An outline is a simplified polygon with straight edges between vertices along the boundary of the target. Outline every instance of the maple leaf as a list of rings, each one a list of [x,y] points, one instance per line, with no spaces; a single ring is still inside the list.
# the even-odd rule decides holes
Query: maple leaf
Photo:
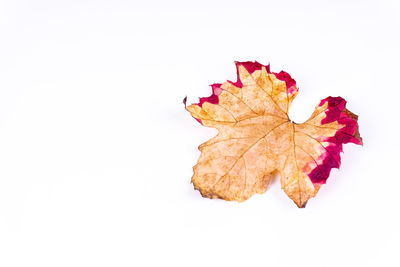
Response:
[[[213,93],[210,97],[200,98],[199,103],[186,106],[186,97],[184,101],[185,107],[195,119],[205,126],[215,128],[219,131],[216,136],[199,146],[201,154],[197,164],[193,167],[194,173],[192,180],[195,189],[199,190],[203,197],[216,198],[227,200],[244,201],[256,193],[264,193],[273,177],[279,172],[282,187],[288,196],[300,207],[304,207],[309,199],[315,196],[322,184],[326,182],[332,168],[340,168],[342,145],[348,143],[362,144],[357,121],[358,116],[345,109],[346,101],[340,97],[329,97],[322,100],[308,120],[301,124],[297,124],[291,121],[288,116],[289,107],[298,92],[295,80],[286,72],[274,73],[270,71],[270,66],[254,62],[235,62],[237,70],[237,81],[211,85]]]

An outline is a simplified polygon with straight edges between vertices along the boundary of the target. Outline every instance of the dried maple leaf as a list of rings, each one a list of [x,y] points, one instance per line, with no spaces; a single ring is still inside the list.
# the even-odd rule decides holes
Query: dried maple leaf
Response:
[[[288,109],[298,92],[295,81],[287,72],[271,73],[269,65],[264,66],[257,62],[236,62],[237,74],[237,82],[228,81],[222,84],[212,84],[212,96],[200,98],[200,102],[186,107],[192,116],[204,126],[216,128],[219,132],[216,136],[199,146],[201,154],[197,164],[193,167],[194,173],[192,180],[194,186],[204,197],[228,200],[244,201],[256,193],[264,193],[276,172],[280,174],[282,187],[288,196],[300,207],[304,207],[309,199],[315,196],[321,185],[325,183],[332,168],[339,168],[342,144],[348,143],[363,144],[358,129],[357,116],[345,108],[346,102],[342,97],[329,97],[322,100],[308,120],[301,124],[293,123],[288,116]]]

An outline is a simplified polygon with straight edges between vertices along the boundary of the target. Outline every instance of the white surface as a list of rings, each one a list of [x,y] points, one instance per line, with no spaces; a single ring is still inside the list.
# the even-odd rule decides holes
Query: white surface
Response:
[[[400,266],[399,252],[399,126],[398,99],[400,95],[399,81],[400,11],[398,1],[96,1],[10,1],[0,1],[0,266],[320,266]],[[358,115],[364,147],[345,144],[341,170],[334,169],[328,182],[304,209],[298,209],[275,182],[266,194],[255,196],[241,204],[201,198],[189,182],[199,154],[197,147],[217,132],[201,126],[183,109],[182,99],[187,94],[189,104],[210,93],[209,84],[235,78],[234,60],[257,60],[265,64],[270,62],[273,71],[286,70],[297,80],[300,90],[289,115],[298,123],[306,119],[320,100],[328,95],[345,97],[350,110]]]

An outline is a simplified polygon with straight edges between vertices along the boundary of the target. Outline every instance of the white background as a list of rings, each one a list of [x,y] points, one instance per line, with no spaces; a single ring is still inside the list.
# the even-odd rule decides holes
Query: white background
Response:
[[[0,1],[0,266],[320,266],[400,266],[399,165],[399,87],[400,7],[398,1],[70,1],[10,1]],[[202,127],[184,109],[182,100],[187,94],[189,104],[210,93],[209,84],[236,79],[234,61],[256,60],[265,64],[270,62],[272,71],[286,70],[296,79],[300,90],[290,112],[291,119],[300,122],[306,120],[320,100],[330,95],[345,97],[350,110],[358,115],[364,146],[345,145],[341,170],[334,169],[327,183],[305,209],[298,209],[280,188],[277,180],[265,194],[255,196],[243,203],[203,199],[189,182],[199,154],[197,146],[217,133],[214,129]]]

